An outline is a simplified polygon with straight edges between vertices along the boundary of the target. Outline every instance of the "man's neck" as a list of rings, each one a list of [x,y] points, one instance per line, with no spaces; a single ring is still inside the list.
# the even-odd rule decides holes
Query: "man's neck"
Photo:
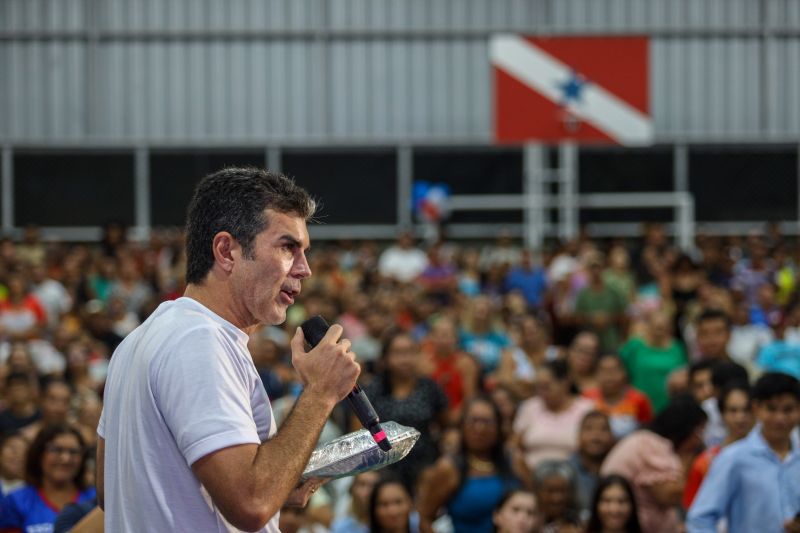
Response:
[[[214,281],[206,281],[203,285],[189,284],[186,289],[183,296],[190,298],[198,302],[210,310],[217,315],[244,331],[249,332],[255,324],[247,324],[245,320],[241,319],[235,309],[228,293],[220,294],[208,285]]]
[[[791,439],[788,435],[779,437],[769,438],[764,433],[762,429],[762,436],[770,448],[783,460],[789,453],[792,447]]]
[[[595,458],[588,455],[584,453],[579,452],[578,457],[581,465],[589,472],[595,474],[599,474],[600,468],[602,463],[602,459]]]

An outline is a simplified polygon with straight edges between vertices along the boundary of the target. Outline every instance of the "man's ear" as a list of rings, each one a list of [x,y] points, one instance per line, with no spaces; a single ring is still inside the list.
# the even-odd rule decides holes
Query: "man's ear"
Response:
[[[215,261],[215,265],[222,269],[225,273],[229,274],[232,272],[236,258],[239,256],[238,252],[240,248],[238,241],[228,232],[223,231],[216,234],[212,242],[212,248]]]

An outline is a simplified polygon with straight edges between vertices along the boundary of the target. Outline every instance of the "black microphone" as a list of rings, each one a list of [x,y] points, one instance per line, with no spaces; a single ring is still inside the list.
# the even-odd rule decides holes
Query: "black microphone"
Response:
[[[363,427],[368,430],[381,450],[388,451],[392,448],[391,444],[380,424],[380,420],[368,398],[357,383],[352,391],[346,397],[352,409],[360,421]],[[313,348],[322,340],[330,326],[321,316],[317,315],[307,320],[300,325],[308,344]]]

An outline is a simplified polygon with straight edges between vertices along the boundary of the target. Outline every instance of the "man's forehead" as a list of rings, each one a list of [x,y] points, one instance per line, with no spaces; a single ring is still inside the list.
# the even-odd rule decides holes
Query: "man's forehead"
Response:
[[[297,242],[304,248],[310,247],[310,239],[305,219],[303,217],[293,213],[285,213],[267,209],[265,215],[267,222],[267,227],[262,234],[271,240],[278,240],[288,238]]]
[[[785,393],[787,394],[782,394],[765,399],[762,403],[772,406],[777,407],[795,407],[800,403],[794,395],[790,393]]]

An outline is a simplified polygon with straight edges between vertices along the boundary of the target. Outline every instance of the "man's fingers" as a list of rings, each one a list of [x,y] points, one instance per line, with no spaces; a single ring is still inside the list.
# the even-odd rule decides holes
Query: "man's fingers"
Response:
[[[351,348],[351,342],[350,340],[345,338],[346,339],[341,339],[338,344],[343,348],[345,352],[349,352]]]
[[[294,335],[291,340],[291,345],[292,353],[305,353],[305,344],[304,346],[305,338],[302,329],[298,326]]]
[[[328,330],[323,338],[320,343],[321,344],[327,342],[333,344],[337,343],[343,333],[343,329],[341,325],[337,324],[333,324]]]

